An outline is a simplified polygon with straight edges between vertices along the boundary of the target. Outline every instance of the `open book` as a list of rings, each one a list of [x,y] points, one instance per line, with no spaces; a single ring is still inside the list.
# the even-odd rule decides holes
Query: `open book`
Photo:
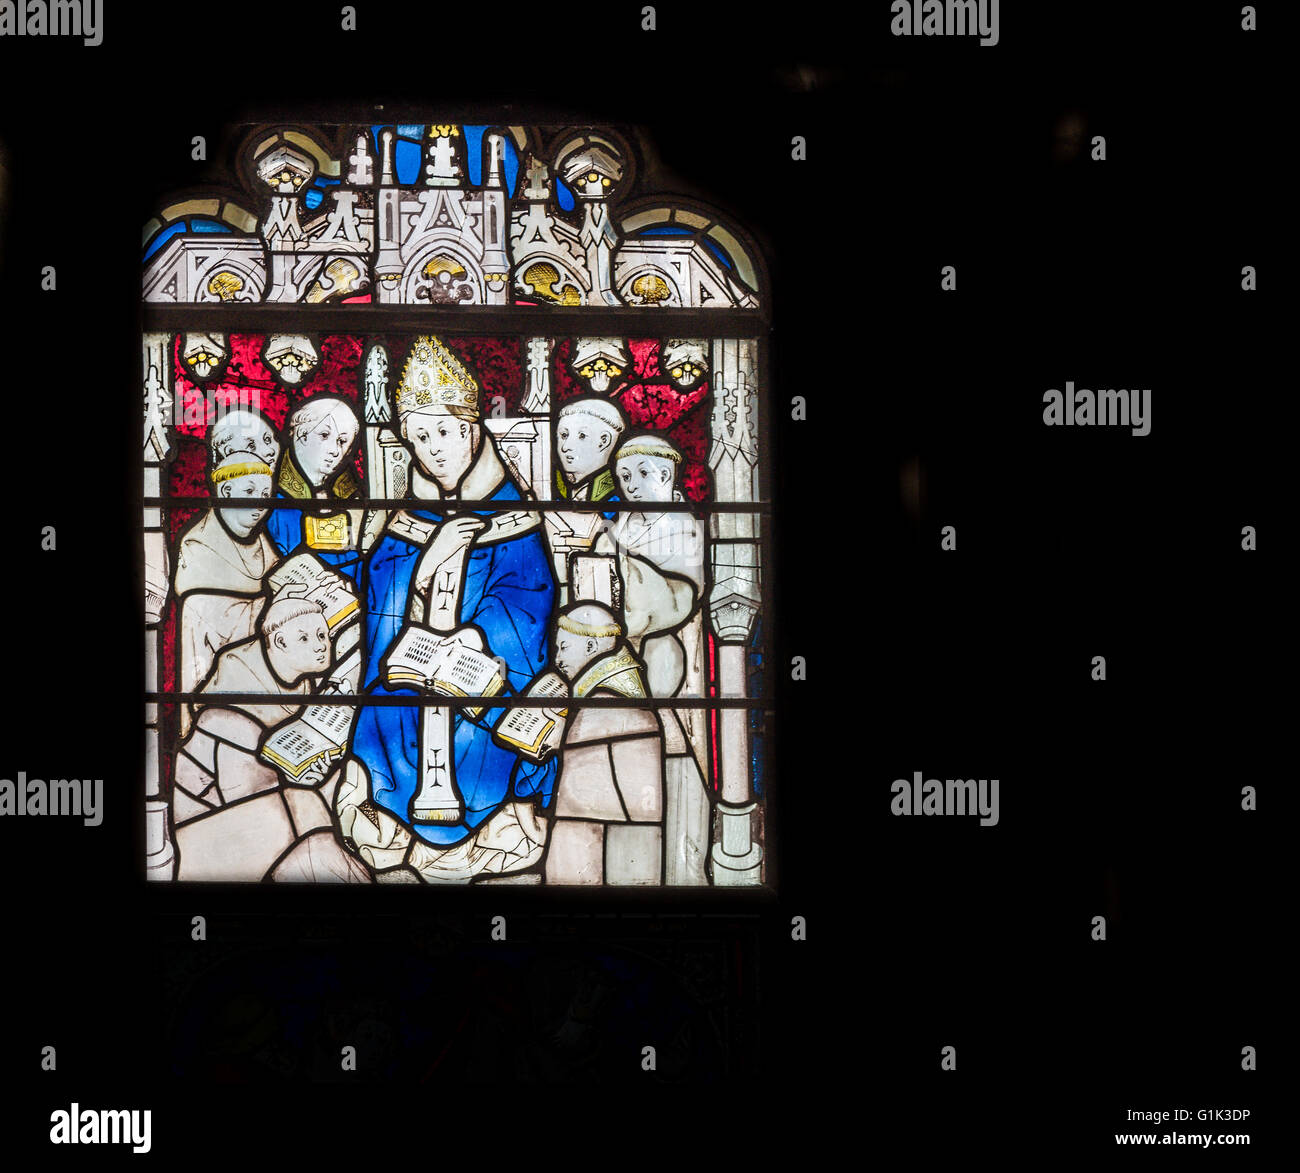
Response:
[[[359,603],[350,581],[328,567],[311,553],[303,552],[290,558],[271,572],[266,580],[276,596],[287,587],[300,586],[305,589],[293,591],[299,597],[310,595],[320,601],[330,632],[359,615]]]
[[[308,768],[323,757],[328,763],[333,757],[342,754],[356,710],[348,705],[317,704],[308,707],[300,717],[273,731],[267,738],[261,750],[261,756],[281,769],[293,780],[301,778]]]
[[[414,687],[443,695],[468,697],[497,695],[507,687],[497,660],[448,636],[417,624],[410,624],[386,656],[383,666],[383,677],[389,688]],[[476,717],[483,712],[483,706],[465,708],[467,716]]]
[[[543,762],[560,747],[564,733],[564,721],[567,716],[567,707],[516,707],[505,713],[494,728],[494,737],[500,743],[537,762]],[[537,677],[524,694],[530,697],[560,698],[568,694],[568,686],[561,676],[552,670]]]

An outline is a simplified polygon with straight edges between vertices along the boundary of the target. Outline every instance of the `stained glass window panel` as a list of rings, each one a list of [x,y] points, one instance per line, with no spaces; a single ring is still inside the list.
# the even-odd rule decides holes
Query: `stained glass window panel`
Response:
[[[236,161],[245,196],[176,199],[152,219],[143,250],[143,542],[145,566],[148,867],[152,878],[181,880],[659,886],[762,885],[767,709],[762,589],[768,546],[758,259],[719,214],[636,193],[634,152],[617,132],[427,125],[251,129]]]

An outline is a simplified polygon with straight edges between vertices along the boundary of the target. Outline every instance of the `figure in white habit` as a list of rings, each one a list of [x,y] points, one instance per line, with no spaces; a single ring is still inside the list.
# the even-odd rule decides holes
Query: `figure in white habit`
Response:
[[[546,884],[659,885],[663,875],[663,737],[655,712],[647,707],[583,707],[570,706],[555,797],[555,813],[544,868]],[[597,603],[579,602],[562,610],[556,619],[554,667],[569,682],[572,697],[616,697],[643,699],[646,695],[641,663],[622,638],[623,628],[611,610]]]
[[[596,543],[595,552],[616,548],[623,591],[623,619],[629,644],[643,659],[649,692],[653,697],[703,696],[704,650],[700,605],[704,588],[705,539],[702,524],[687,511],[655,510],[656,503],[685,502],[675,483],[682,455],[668,439],[648,433],[631,436],[618,447],[614,455],[615,481],[624,500],[644,502],[644,511],[621,513],[611,529]],[[664,728],[666,764],[665,883],[671,885],[707,885],[706,870],[711,809],[702,774],[708,744],[702,709],[658,710]]]
[[[181,691],[194,692],[207,679],[217,654],[228,645],[250,638],[265,602],[264,579],[280,558],[264,531],[272,472],[269,465],[245,452],[235,452],[220,460],[211,473],[212,490],[218,501],[239,507],[214,507],[203,514],[179,540],[173,589],[179,600],[179,679]],[[182,706],[182,737],[189,732],[188,706]]]
[[[331,663],[331,647],[324,612],[314,600],[279,597],[264,610],[257,636],[223,649],[195,704],[196,723],[177,756],[172,802],[178,857],[178,880],[276,880],[369,882],[367,870],[346,852],[333,833],[330,797],[321,792],[332,763],[323,759],[292,780],[268,763],[260,751],[269,732],[296,718]],[[233,699],[234,694],[252,694],[256,699]]]

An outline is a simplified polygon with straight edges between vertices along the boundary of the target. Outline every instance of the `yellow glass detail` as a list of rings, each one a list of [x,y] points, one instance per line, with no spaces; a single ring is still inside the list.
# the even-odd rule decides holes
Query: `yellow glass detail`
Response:
[[[345,512],[327,517],[317,517],[309,515],[304,518],[304,531],[308,548],[339,551],[348,549],[348,516]]]

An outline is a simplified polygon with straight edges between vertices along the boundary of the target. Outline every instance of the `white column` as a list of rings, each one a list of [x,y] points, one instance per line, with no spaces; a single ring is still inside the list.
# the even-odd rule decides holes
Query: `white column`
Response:
[[[746,696],[746,657],[760,603],[757,514],[714,513],[711,524],[712,585],[709,597],[710,620],[718,646],[718,695],[726,699]],[[714,475],[715,499],[720,502],[754,502],[757,496],[756,383],[756,343],[751,340],[713,340],[711,357],[713,404],[709,463]],[[749,709],[720,709],[718,727],[721,779],[717,808],[720,833],[710,852],[714,885],[735,886],[761,883],[762,846],[752,839],[751,816],[756,807],[750,788]]]
[[[144,334],[143,343],[144,436],[142,496],[146,498],[161,497],[166,458],[171,448],[169,428],[173,418],[174,396],[172,377],[173,336],[168,333]],[[159,692],[158,651],[160,625],[169,589],[170,574],[160,508],[148,505],[143,512],[144,607],[145,615],[145,691]],[[146,874],[150,880],[172,880],[174,872],[175,851],[168,832],[168,802],[162,797],[159,768],[159,709],[156,702],[146,702],[145,756]]]

